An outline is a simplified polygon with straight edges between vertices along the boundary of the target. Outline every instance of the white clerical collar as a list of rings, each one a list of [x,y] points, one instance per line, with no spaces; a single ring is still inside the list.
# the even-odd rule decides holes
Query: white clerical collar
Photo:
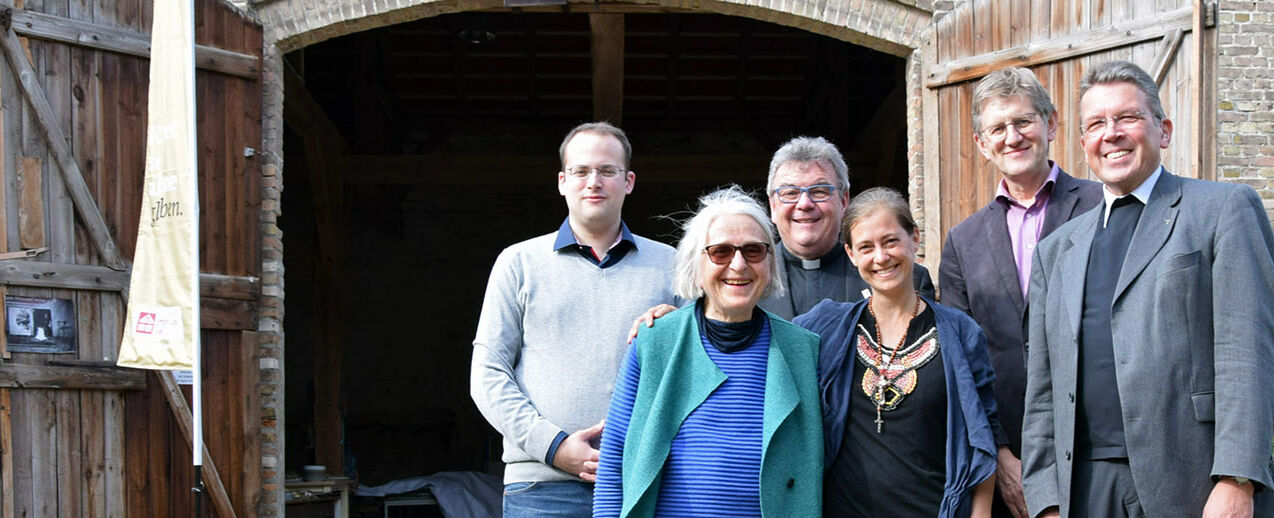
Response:
[[[807,270],[818,270],[821,266],[821,259],[817,259],[811,260],[800,259],[802,269]]]
[[[1161,164],[1153,173],[1136,188],[1132,192],[1124,196],[1132,196],[1139,200],[1143,205],[1147,204],[1156,183],[1164,169]],[[1103,186],[1104,210],[1103,215],[1102,226],[1104,229],[1108,222],[1111,210],[1109,209],[1115,201],[1124,197],[1116,195],[1110,191],[1108,187]]]

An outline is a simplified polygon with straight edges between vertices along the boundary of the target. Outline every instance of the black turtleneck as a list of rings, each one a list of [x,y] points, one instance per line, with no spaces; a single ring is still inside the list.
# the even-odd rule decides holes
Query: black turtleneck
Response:
[[[743,322],[727,322],[710,319],[706,317],[704,299],[697,300],[695,313],[699,331],[702,336],[706,337],[712,346],[723,353],[732,353],[745,349],[753,343],[762,330],[765,315],[762,309],[758,307],[754,307],[751,319]]]

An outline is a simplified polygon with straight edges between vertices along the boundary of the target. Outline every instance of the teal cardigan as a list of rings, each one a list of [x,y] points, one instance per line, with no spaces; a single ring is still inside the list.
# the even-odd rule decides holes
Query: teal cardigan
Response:
[[[694,303],[660,318],[652,328],[643,331],[634,342],[641,375],[633,407],[634,420],[627,431],[623,456],[623,508],[620,517],[643,517],[654,516],[662,468],[682,423],[726,378],[704,351],[694,312]],[[767,517],[819,517],[822,512],[823,432],[816,370],[819,350],[819,336],[766,312],[771,328],[771,343],[767,366],[763,423],[760,499],[762,514]]]

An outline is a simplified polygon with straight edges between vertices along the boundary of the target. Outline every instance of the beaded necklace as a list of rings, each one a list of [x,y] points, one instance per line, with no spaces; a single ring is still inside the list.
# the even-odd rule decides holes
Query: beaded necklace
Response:
[[[911,321],[917,316],[920,308],[921,299],[917,291],[912,314],[908,320],[898,344],[890,353],[887,360],[879,367],[880,377],[871,399],[875,402],[876,416],[875,422],[878,434],[882,433],[883,427],[882,409],[884,398],[884,392],[890,381],[885,373],[889,371],[889,367],[893,365],[895,357],[904,346]],[[880,358],[885,358],[881,329],[881,322],[877,317],[873,309],[874,296],[868,300],[868,309],[875,323],[875,341]]]

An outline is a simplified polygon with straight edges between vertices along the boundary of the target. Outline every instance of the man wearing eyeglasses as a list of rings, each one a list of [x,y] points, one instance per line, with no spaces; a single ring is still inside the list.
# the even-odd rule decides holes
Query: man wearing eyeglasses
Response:
[[[978,323],[987,338],[988,352],[997,375],[993,383],[1001,429],[995,431],[999,447],[997,467],[997,490],[992,509],[994,516],[1025,518],[1027,511],[1021,484],[1021,428],[1026,384],[1025,351],[1026,340],[1025,315],[1032,256],[1037,243],[1062,224],[1095,206],[1101,199],[1100,184],[1071,177],[1047,156],[1058,127],[1056,111],[1046,90],[1029,70],[1013,66],[990,73],[973,88],[973,138],[980,152],[1000,174],[994,199],[948,232],[938,272],[942,303],[965,311]]]
[[[771,221],[775,224],[780,238],[778,249],[783,256],[785,289],[781,295],[772,295],[761,300],[758,306],[787,320],[804,313],[824,299],[845,302],[857,301],[870,295],[870,289],[848,257],[840,237],[840,225],[849,201],[848,167],[836,146],[822,137],[796,137],[783,144],[772,157],[767,183]],[[642,326],[651,326],[654,320],[677,308],[667,305],[649,308],[634,321],[628,334],[630,342]],[[923,265],[915,264],[914,285],[923,296],[934,298],[935,290],[929,271]]]
[[[871,292],[849,260],[839,237],[840,225],[850,198],[848,168],[841,154],[834,144],[821,137],[797,137],[784,144],[772,157],[767,183],[771,216],[780,236],[780,248],[784,257],[787,288],[782,296],[771,296],[758,303],[764,309],[788,320],[806,312],[824,298],[840,302],[858,301]],[[916,264],[915,285],[922,295],[933,298],[934,288],[928,269]]]
[[[562,167],[557,176],[558,191],[566,200],[568,216],[557,231],[510,246],[497,257],[487,287],[474,344],[471,374],[471,395],[482,414],[504,438],[502,459],[505,463],[503,517],[590,517],[599,444],[615,378],[625,352],[624,338],[631,316],[657,304],[677,303],[670,280],[674,262],[673,248],[632,234],[621,220],[623,202],[635,184],[635,173],[630,170],[631,146],[623,131],[607,123],[587,123],[572,129],[558,149]]]
[[[1171,142],[1173,125],[1163,112],[1155,80],[1131,62],[1100,63],[1084,75],[1079,87],[1081,140],[1088,165],[1103,183],[1103,203],[1071,221],[1041,242],[1032,267],[1029,324],[1030,349],[1023,436],[1024,485],[1027,503],[1033,516],[1273,517],[1271,443],[1274,438],[1274,387],[1269,374],[1274,365],[1274,237],[1261,200],[1251,186],[1178,177],[1163,169],[1160,152]]]

